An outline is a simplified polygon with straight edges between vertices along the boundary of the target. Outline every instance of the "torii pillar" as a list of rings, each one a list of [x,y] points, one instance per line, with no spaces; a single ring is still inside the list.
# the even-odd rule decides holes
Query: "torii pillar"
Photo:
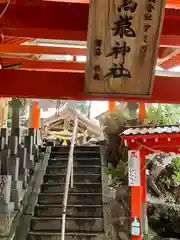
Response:
[[[40,110],[38,106],[38,102],[32,102],[31,107],[30,105],[29,118],[28,124],[29,130],[29,134],[33,136],[34,138],[34,142],[36,145],[37,141],[37,133],[40,127]]]
[[[141,231],[139,236],[132,236],[131,240],[139,240],[146,239],[145,236],[148,235],[148,228],[147,213],[146,208],[147,210],[147,201],[146,197],[147,193],[147,189],[146,168],[146,157],[145,153],[142,148],[140,151],[131,146],[128,141],[128,147],[133,150],[129,150],[128,153],[129,158],[128,160],[133,167],[131,165],[131,169],[135,168],[137,174],[135,183],[131,183],[129,179],[129,186],[131,186],[131,211],[132,221],[136,218],[138,219],[140,223]],[[135,173],[129,171],[129,175],[131,174],[133,175],[128,177],[134,178],[133,174]],[[132,181],[133,182],[133,178]]]
[[[113,113],[115,111],[116,107],[116,101],[109,101],[108,104],[108,108],[110,113]]]

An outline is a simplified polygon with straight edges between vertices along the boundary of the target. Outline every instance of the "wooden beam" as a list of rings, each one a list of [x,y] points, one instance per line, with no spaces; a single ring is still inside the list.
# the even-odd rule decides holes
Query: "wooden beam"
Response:
[[[87,32],[85,31],[79,31],[58,29],[32,28],[4,28],[3,30],[3,34],[6,35],[10,36],[23,37],[30,37],[37,38],[66,40],[81,41],[86,41],[87,39]],[[160,39],[160,46],[163,47],[180,47],[180,35],[165,35],[161,34]]]
[[[78,30],[83,31],[87,31],[88,16],[89,6],[88,4],[68,3],[46,2],[45,1],[36,6],[32,5],[20,4],[11,4],[8,9],[4,15],[1,19],[1,26],[5,27],[14,28],[39,28],[63,30],[72,30],[76,31]],[[0,4],[0,13],[4,8],[5,4]]]
[[[175,56],[173,56],[169,59],[160,65],[160,67],[161,67],[166,70],[168,70],[169,69],[177,66],[180,65],[180,55],[178,54]]]
[[[86,48],[77,48],[62,47],[36,46],[12,44],[0,44],[0,56],[2,52],[2,57],[6,57],[7,56],[3,54],[35,54],[40,55],[44,54],[56,55],[63,55],[82,56],[86,56]],[[21,60],[17,60],[20,61],[26,62],[28,61],[22,58]],[[13,61],[13,60],[14,59],[10,60]],[[159,55],[160,57],[160,52]],[[41,68],[43,68],[42,66]]]
[[[68,3],[66,2],[71,3],[78,3],[85,4],[89,4],[89,0],[43,0],[46,1],[57,2],[61,3],[59,2],[65,2]]]
[[[180,49],[178,48],[176,49],[163,58],[159,60],[158,61],[158,65],[161,66],[162,66],[162,64],[166,62],[170,59],[174,57],[176,57],[176,55],[180,53]]]
[[[86,41],[87,37],[88,16],[89,4],[71,3],[71,4],[64,2],[65,3],[49,2],[44,2],[36,6],[32,5],[23,5],[13,4],[9,7],[7,13],[1,18],[2,31],[5,35],[21,37],[28,37],[43,38],[52,39],[73,40]],[[161,45],[166,46],[180,46],[180,10],[166,9],[165,14],[165,18],[162,32]],[[0,11],[4,10],[4,5],[0,3]]]
[[[66,55],[81,56],[85,56],[86,54],[86,49],[82,48],[78,48],[60,47],[40,46],[21,45],[10,44],[0,44],[0,53],[13,53],[32,54],[39,54],[60,55]]]
[[[32,69],[34,70],[45,71],[50,70],[48,71],[68,72],[84,72],[85,70],[85,64],[83,63],[78,62],[56,61],[46,60],[30,59],[22,58],[16,57],[18,58],[4,58],[0,59],[0,63],[4,68],[10,66],[12,66],[18,64],[20,65],[20,69],[24,69],[28,70]],[[162,59],[162,61],[166,61],[165,63],[158,62],[158,66],[161,63],[161,65],[160,66],[165,69],[171,68],[180,63],[180,58],[178,54],[177,59],[175,59],[173,58],[168,60],[166,59]]]
[[[84,3],[89,4],[89,1],[91,0],[46,0],[44,1],[49,1],[64,2],[79,3]],[[174,8],[179,7],[180,7],[180,3],[179,0],[167,0],[167,4],[165,5],[169,6],[167,5],[172,5]]]
[[[54,2],[63,3],[61,2],[72,3],[78,3],[85,4],[89,4],[90,0],[42,0],[45,2],[49,1]],[[167,0],[166,8],[175,8],[175,9],[179,7],[180,7],[180,5],[179,0]],[[31,0],[31,5],[32,3],[33,2],[34,5],[38,5],[36,4],[40,2],[36,0],[37,1],[32,1]],[[6,0],[0,0],[3,2],[8,1]],[[18,2],[20,1],[16,0],[16,3],[20,3]],[[30,3],[28,2],[28,0],[26,4]],[[25,3],[25,0],[22,2]]]
[[[166,8],[175,9],[180,9],[180,5],[177,5],[177,6],[174,4],[166,4]]]
[[[180,79],[173,77],[165,77],[155,76],[155,83],[153,93],[151,98],[145,100],[137,98],[132,99],[126,98],[115,98],[110,96],[108,97],[96,97],[96,98],[88,96],[84,93],[84,73],[57,72],[41,71],[37,71],[15,70],[7,69],[9,70],[0,70],[0,79],[5,79],[5,81],[1,81],[0,96],[5,97],[9,97],[14,96],[24,98],[24,97],[35,98],[52,98],[57,99],[59,98],[64,99],[87,100],[115,100],[128,101],[143,102],[176,103],[180,103],[179,88],[180,90]]]
[[[81,72],[85,70],[85,66],[84,63],[70,62],[58,61],[54,61],[36,60],[29,60],[21,58],[2,58],[4,59],[0,59],[0,64],[5,67],[8,66],[10,66],[18,63],[22,64],[21,67],[22,68],[27,69],[31,69],[46,70],[48,69],[52,71],[54,68],[54,70],[63,71],[69,71],[67,70],[74,72]]]
[[[180,8],[180,4],[179,0],[167,0],[166,8],[167,7],[168,8],[172,8],[176,9]]]
[[[160,40],[160,46],[163,47],[170,47],[175,48],[173,47],[178,48],[180,47],[180,35],[162,35],[161,33]]]
[[[30,37],[34,38],[51,39],[65,40],[82,41],[86,41],[87,39],[87,31],[72,30],[62,29],[58,29],[34,28],[12,28],[4,27],[2,31],[4,35],[19,37]]]

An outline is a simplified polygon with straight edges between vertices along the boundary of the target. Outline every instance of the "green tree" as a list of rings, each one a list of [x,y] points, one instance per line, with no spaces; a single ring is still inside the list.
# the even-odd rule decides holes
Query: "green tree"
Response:
[[[90,102],[88,101],[78,101],[77,104],[77,108],[83,115],[88,116],[89,114],[89,108]]]
[[[172,165],[174,170],[174,174],[173,177],[174,181],[178,184],[178,189],[176,197],[176,203],[178,203],[180,199],[180,157],[179,157],[172,159]]]
[[[180,122],[180,105],[170,104],[159,104],[159,105],[148,108],[147,113],[146,119],[153,125],[172,125],[179,124]]]
[[[175,180],[177,184],[180,184],[180,159],[178,156],[177,158],[173,158],[172,160],[172,164],[174,171],[173,179]]]

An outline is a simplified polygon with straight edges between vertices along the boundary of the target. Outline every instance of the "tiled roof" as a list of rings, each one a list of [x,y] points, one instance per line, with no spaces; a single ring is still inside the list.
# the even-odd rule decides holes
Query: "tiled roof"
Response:
[[[159,134],[168,133],[166,134],[173,133],[180,133],[180,125],[174,125],[170,126],[164,126],[148,127],[141,127],[133,128],[129,128],[122,133],[121,135],[144,135],[155,134]]]

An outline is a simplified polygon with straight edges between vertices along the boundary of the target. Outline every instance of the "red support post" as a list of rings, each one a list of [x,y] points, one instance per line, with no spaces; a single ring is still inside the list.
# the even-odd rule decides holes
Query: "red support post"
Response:
[[[140,222],[141,226],[142,226],[142,196],[141,198],[142,194],[142,189],[141,185],[140,187],[136,186],[138,187],[131,187],[131,208],[132,222],[134,218],[137,217]],[[133,236],[132,235],[131,240],[140,240],[144,239],[142,237],[142,230],[140,235],[141,236]],[[142,229],[142,227],[140,228]]]
[[[141,162],[140,153],[139,151],[132,148],[132,146],[128,146],[134,150],[129,150],[128,153],[128,158],[129,164],[128,162],[129,167],[128,172],[129,170],[129,186],[131,186],[131,218],[132,216],[131,223],[131,231],[132,235],[131,236],[131,240],[141,240],[143,239],[142,230],[143,219],[142,212],[142,192],[141,173]]]
[[[144,150],[140,150],[140,175],[141,179],[142,195],[141,199],[142,203],[142,230],[144,235],[147,235],[148,233],[148,228],[147,211],[147,185],[146,168],[146,156]]]
[[[115,111],[116,107],[116,101],[110,101],[108,102],[109,112],[112,113]]]
[[[139,119],[143,121],[144,121],[146,117],[146,104],[144,103],[140,103],[139,112]]]
[[[135,186],[131,187],[131,210],[132,220],[133,222],[134,218],[137,218],[140,223],[141,228],[141,232],[140,236],[132,236],[131,240],[139,240],[146,239],[146,236],[148,235],[147,212],[147,188],[146,169],[146,154],[142,148],[139,152],[140,162],[140,167],[139,172],[140,170],[140,186]]]
[[[144,150],[140,150],[140,159],[141,171],[140,169],[141,173],[140,171],[141,181],[141,185],[143,189],[142,192],[142,202],[145,203],[146,201],[147,190],[147,186],[146,171],[146,157],[143,151]]]

